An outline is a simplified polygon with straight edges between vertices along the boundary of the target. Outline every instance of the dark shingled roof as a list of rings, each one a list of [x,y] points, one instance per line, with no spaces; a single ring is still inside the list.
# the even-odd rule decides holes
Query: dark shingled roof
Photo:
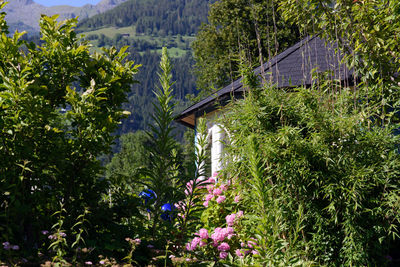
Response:
[[[322,72],[331,71],[332,79],[337,79],[345,83],[352,84],[352,72],[344,64],[340,64],[342,57],[339,53],[335,53],[336,44],[328,44],[317,36],[312,37],[307,37],[270,60],[263,65],[264,69],[264,79],[274,84],[279,88],[301,86],[310,86],[312,82],[312,72],[314,69],[318,72]],[[240,78],[229,85],[219,90],[197,103],[184,110],[175,120],[187,126],[194,128],[195,122],[195,118],[224,105],[234,96],[241,95],[244,90]],[[254,70],[255,75],[261,75],[262,70],[261,66]]]

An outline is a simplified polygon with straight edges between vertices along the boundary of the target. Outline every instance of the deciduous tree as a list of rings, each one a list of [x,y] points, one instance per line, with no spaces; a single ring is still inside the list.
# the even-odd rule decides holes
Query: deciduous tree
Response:
[[[110,147],[115,137],[112,133],[116,130],[121,119],[128,115],[121,108],[121,104],[126,101],[126,94],[130,89],[138,68],[133,61],[127,61],[125,50],[105,49],[103,53],[90,53],[88,43],[80,41],[73,29],[77,21],[73,19],[57,23],[57,16],[40,18],[42,45],[35,45],[21,40],[22,33],[16,32],[9,37],[3,12],[0,19],[0,163],[0,225],[1,239],[20,246],[25,252],[40,246],[40,230],[49,230],[54,221],[51,215],[60,209],[60,202],[67,215],[62,226],[69,230],[79,215],[96,208],[107,185],[100,179],[102,168],[96,157],[110,152]],[[74,242],[67,232],[68,245]]]

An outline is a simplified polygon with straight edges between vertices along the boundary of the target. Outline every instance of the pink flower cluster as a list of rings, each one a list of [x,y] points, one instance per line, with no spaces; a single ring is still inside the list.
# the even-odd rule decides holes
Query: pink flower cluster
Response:
[[[243,258],[247,255],[251,254],[254,255],[258,255],[259,253],[255,248],[258,244],[256,243],[254,237],[253,240],[249,240],[247,243],[241,242],[241,249],[237,249],[236,248],[235,253],[238,257]]]
[[[239,210],[236,214],[234,213],[226,216],[226,222],[228,226],[233,226],[235,222],[235,220],[243,216],[243,211]]]
[[[186,245],[186,249],[189,251],[192,251],[196,249],[198,247],[196,246],[202,247],[206,245],[207,244],[207,240],[209,237],[208,230],[203,228],[199,230],[199,233],[194,233],[199,237],[195,237],[191,242]]]
[[[213,246],[216,247],[218,246],[218,242],[222,242],[223,241],[227,238],[227,239],[231,239],[234,235],[234,229],[233,227],[229,227],[223,228],[218,227],[214,229],[214,233],[211,236],[212,241],[213,239]]]
[[[208,193],[205,197],[203,204],[206,207],[208,207],[210,201],[215,198],[216,202],[219,204],[225,201],[227,197],[222,194],[229,189],[229,184],[222,184],[218,186],[216,183],[215,176],[217,176],[215,173],[213,177],[209,178],[207,181],[208,185],[206,186]]]
[[[245,243],[238,240],[238,235],[234,227],[240,227],[239,220],[243,215],[243,211],[239,210],[238,212],[226,215],[225,219],[226,223],[226,227],[217,227],[209,232],[208,230],[203,228],[198,231],[195,236],[186,246],[187,251],[194,251],[200,248],[213,251],[218,255],[220,259],[226,259],[231,251],[231,255],[242,258],[247,255],[254,254],[252,255],[258,254],[256,240],[251,240]],[[219,174],[214,174],[213,176],[201,183],[202,188],[206,188],[207,191],[203,199],[204,201],[203,206],[208,207],[210,201],[215,201],[219,204],[224,202],[226,200],[226,196],[231,196],[231,192],[227,191],[235,184],[231,184],[234,180],[223,183],[216,183],[215,177]],[[239,203],[242,196],[238,195],[234,197],[234,203]],[[189,193],[193,183],[188,183],[187,189]]]
[[[219,227],[214,229],[214,231],[210,236],[207,229],[201,228],[198,233],[195,233],[196,237],[194,237],[192,241],[185,246],[188,251],[193,251],[197,249],[197,247],[203,247],[210,244],[218,250],[220,258],[224,259],[228,256],[228,252],[230,249],[230,245],[226,242],[222,242],[227,239],[231,239],[234,235],[235,236],[233,227],[222,228]]]

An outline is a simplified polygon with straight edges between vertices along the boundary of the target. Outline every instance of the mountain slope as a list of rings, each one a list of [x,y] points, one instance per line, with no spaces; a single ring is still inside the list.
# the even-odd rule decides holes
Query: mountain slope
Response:
[[[155,100],[153,92],[158,85],[158,75],[161,47],[167,47],[169,51],[173,65],[174,93],[174,99],[182,110],[187,103],[186,96],[196,94],[195,79],[192,70],[193,60],[190,45],[199,26],[207,20],[209,0],[129,0],[112,9],[88,19],[80,20],[76,31],[83,34],[91,43],[94,51],[99,51],[103,48],[114,46],[119,49],[123,46],[128,46],[129,58],[142,65],[135,78],[140,82],[132,86],[131,91],[128,95],[129,102],[124,105],[125,109],[131,111],[131,116],[122,122],[117,134],[122,134],[140,129],[146,129],[152,120],[153,108],[151,103]],[[39,36],[29,36],[28,40],[40,43]]]
[[[208,11],[208,4],[212,1],[204,0],[128,0],[115,8],[104,13],[80,21],[79,28],[84,31],[88,31],[107,26],[123,27],[135,25],[137,34],[142,34],[177,35],[177,34],[186,35],[192,35],[196,33],[198,28],[202,22],[206,22]]]
[[[36,3],[32,0],[10,0],[3,11],[7,12],[6,19],[7,23],[11,26],[9,30],[13,31],[16,27],[20,31],[27,30],[31,33],[39,31],[39,21],[41,14],[51,15],[58,14],[60,15],[60,19],[65,19],[79,16],[80,19],[84,19],[111,9],[127,0],[104,0],[96,5],[91,5],[89,4],[82,7],[62,6],[46,7]]]
[[[121,124],[120,134],[146,128],[152,120],[153,107],[151,102],[155,100],[153,92],[158,84],[158,78],[157,74],[160,57],[161,46],[167,47],[172,58],[173,68],[173,78],[176,82],[173,87],[174,93],[174,100],[178,102],[180,108],[184,108],[187,101],[186,96],[196,94],[195,78],[192,72],[193,60],[190,45],[200,25],[207,21],[210,0],[129,0],[114,8],[98,15],[79,21],[77,31],[82,33],[94,45],[96,50],[102,47],[116,46],[118,48],[127,45],[130,58],[135,60],[135,62],[142,65],[136,77],[139,83],[132,86],[131,92],[128,96],[129,102],[124,107],[133,114]]]

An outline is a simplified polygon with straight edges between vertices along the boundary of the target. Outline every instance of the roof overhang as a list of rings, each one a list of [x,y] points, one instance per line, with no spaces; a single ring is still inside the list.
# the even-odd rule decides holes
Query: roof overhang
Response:
[[[340,62],[342,55],[335,52],[337,45],[328,43],[316,36],[312,37],[307,37],[270,60],[261,67],[256,68],[253,72],[264,80],[269,81],[278,88],[288,88],[300,86],[310,86],[313,84],[312,73],[315,69],[320,72],[332,71],[332,79],[340,79],[343,84],[349,85],[354,79],[352,75],[353,72]],[[195,128],[197,118],[224,106],[233,99],[242,97],[244,89],[240,78],[229,85],[217,91],[181,112],[175,119],[175,121],[191,128]],[[264,69],[263,77],[261,77],[262,69]]]

